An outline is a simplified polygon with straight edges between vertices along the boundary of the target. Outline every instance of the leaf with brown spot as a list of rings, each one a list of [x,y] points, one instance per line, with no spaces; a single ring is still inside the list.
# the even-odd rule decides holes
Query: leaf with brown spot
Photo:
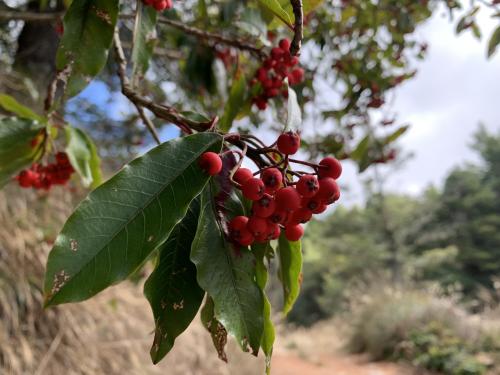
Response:
[[[218,354],[219,359],[227,363],[228,362],[227,355],[225,351],[225,347],[227,343],[227,332],[223,325],[215,318],[214,313],[214,306],[213,299],[208,295],[206,301],[201,311],[200,317],[203,325],[208,330],[211,335],[212,341],[216,350]]]
[[[195,266],[190,260],[191,245],[196,231],[200,209],[198,197],[191,204],[185,217],[174,229],[166,243],[160,248],[159,261],[154,270],[146,282],[144,288],[144,293],[150,304],[152,309],[156,326],[154,344],[150,352],[153,363],[158,363],[172,348],[176,339],[189,325],[194,318],[202,303],[204,292],[197,284]]]
[[[111,45],[119,10],[119,0],[79,0],[72,2],[64,17],[64,31],[56,57],[56,66],[59,71],[65,70],[70,73],[67,82],[66,94],[70,97],[79,93],[102,69],[106,63],[109,49]]]

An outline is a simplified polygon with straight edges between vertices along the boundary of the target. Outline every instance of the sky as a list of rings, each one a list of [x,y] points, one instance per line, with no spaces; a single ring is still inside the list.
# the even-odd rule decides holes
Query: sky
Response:
[[[447,174],[455,167],[468,162],[478,162],[478,156],[469,148],[474,133],[481,122],[491,131],[500,132],[500,51],[489,60],[485,59],[487,41],[498,21],[491,21],[486,15],[480,18],[481,27],[484,32],[483,40],[478,41],[469,33],[456,35],[447,15],[439,12],[418,30],[417,34],[430,44],[426,60],[417,63],[418,73],[415,78],[406,82],[396,91],[393,107],[401,123],[407,122],[412,125],[410,129],[399,141],[404,152],[411,152],[415,155],[396,171],[383,173],[388,176],[385,187],[389,191],[413,194],[419,194],[431,184],[441,186]],[[344,203],[356,203],[364,200],[360,182],[365,176],[359,176],[354,166],[345,162],[345,174],[342,181],[350,189],[344,196]]]

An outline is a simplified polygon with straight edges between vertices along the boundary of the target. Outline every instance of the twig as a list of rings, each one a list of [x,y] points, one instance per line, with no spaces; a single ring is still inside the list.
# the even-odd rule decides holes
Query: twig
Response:
[[[264,51],[260,48],[255,47],[255,43],[251,43],[241,39],[227,37],[216,33],[210,32],[187,25],[181,22],[163,17],[159,17],[158,22],[159,23],[167,25],[199,38],[217,43],[223,44],[234,47],[241,50],[247,50],[262,59],[265,55]],[[126,19],[133,18],[133,15],[122,15],[119,17]]]
[[[290,48],[290,52],[292,56],[296,56],[300,55],[303,36],[303,7],[302,0],[290,0],[295,18],[294,29],[294,36]]]
[[[137,110],[137,111],[143,122],[146,126],[152,135],[154,139],[158,145],[162,143],[161,142],[158,134],[154,125],[150,119],[149,119],[145,113],[143,108],[139,105],[135,103],[133,103]]]
[[[53,21],[62,18],[65,12],[54,12],[50,13],[48,12],[44,13],[32,12],[12,11],[0,10],[0,20],[9,20],[32,21],[44,21],[42,22]]]
[[[169,106],[156,104],[151,100],[140,95],[130,87],[130,83],[126,74],[126,59],[123,50],[117,28],[114,37],[114,47],[116,55],[116,59],[118,64],[118,73],[121,83],[122,92],[135,106],[139,106],[148,109],[158,117],[163,119],[179,127],[185,131],[191,129],[198,131],[205,131],[211,127],[217,119],[215,118],[208,122],[199,122],[191,120],[183,116],[175,109]]]

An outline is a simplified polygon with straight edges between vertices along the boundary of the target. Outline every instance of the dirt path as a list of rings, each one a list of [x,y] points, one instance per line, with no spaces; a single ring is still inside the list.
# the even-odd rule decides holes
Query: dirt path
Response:
[[[361,357],[357,356],[344,356],[338,355],[326,357],[321,357],[313,362],[292,353],[287,354],[279,354],[273,357],[273,363],[272,367],[274,375],[413,375],[417,372],[396,364],[379,362],[375,363],[367,361]]]

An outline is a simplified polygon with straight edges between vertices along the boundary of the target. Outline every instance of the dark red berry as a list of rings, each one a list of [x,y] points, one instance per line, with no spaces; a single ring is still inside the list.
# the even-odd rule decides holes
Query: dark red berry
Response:
[[[330,177],[334,179],[338,179],[340,176],[342,172],[342,166],[341,164],[336,158],[332,157],[327,157],[322,160],[319,162],[320,167],[318,171],[319,176],[322,177]]]
[[[200,167],[208,174],[211,176],[217,175],[222,169],[222,161],[219,155],[213,152],[206,152],[200,156],[199,163]]]
[[[274,192],[282,186],[283,178],[283,176],[280,170],[276,168],[268,168],[263,171],[261,175],[262,181],[263,179],[264,184],[269,191]]]
[[[273,223],[276,224],[282,224],[286,221],[288,214],[288,212],[284,210],[276,210],[269,218],[268,220]]]
[[[281,134],[278,138],[277,142],[277,146],[278,150],[284,154],[291,155],[296,153],[300,147],[300,137],[296,132],[289,131],[289,132]]]
[[[301,207],[301,198],[297,190],[293,187],[287,187],[282,189],[281,189],[276,193],[275,198],[277,209],[281,209],[287,211],[294,211]]]
[[[311,220],[313,214],[311,210],[304,208],[300,208],[294,212],[292,217],[291,222],[295,224],[305,223]]]
[[[302,175],[299,180],[296,186],[297,191],[304,197],[311,197],[315,195],[319,189],[319,183],[317,177],[313,175]]]
[[[330,202],[339,192],[340,191],[338,186],[336,182],[333,178],[328,177],[320,179],[319,181],[320,187],[318,192],[316,196],[318,199],[322,199],[323,201]]]
[[[273,197],[272,196],[268,194],[264,194],[264,196],[259,200],[254,202],[252,208],[254,214],[260,217],[265,218],[266,218],[272,215],[275,210],[276,206],[276,204]]]
[[[312,211],[314,215],[315,214],[320,214],[327,210],[327,204],[323,203],[320,203],[317,207],[317,208]]]
[[[292,78],[293,76],[293,83],[291,82],[289,83],[294,84],[300,83],[303,81],[304,77],[304,70],[301,68],[295,68],[291,73]]]
[[[303,227],[299,224],[295,225],[291,225],[286,227],[285,230],[285,234],[286,238],[290,241],[297,241],[303,236],[304,232],[304,231]]]
[[[253,173],[249,169],[245,168],[239,168],[235,173],[233,177],[234,181],[240,184],[242,184],[253,177]]]
[[[237,242],[242,246],[248,246],[252,245],[255,239],[251,232],[247,230],[245,230],[241,232],[241,235],[238,241]]]
[[[267,233],[268,225],[266,219],[255,216],[253,216],[249,218],[247,225],[247,229],[256,237]]]
[[[268,222],[268,227],[267,236],[268,240],[274,240],[280,237],[281,230],[278,224]]]

